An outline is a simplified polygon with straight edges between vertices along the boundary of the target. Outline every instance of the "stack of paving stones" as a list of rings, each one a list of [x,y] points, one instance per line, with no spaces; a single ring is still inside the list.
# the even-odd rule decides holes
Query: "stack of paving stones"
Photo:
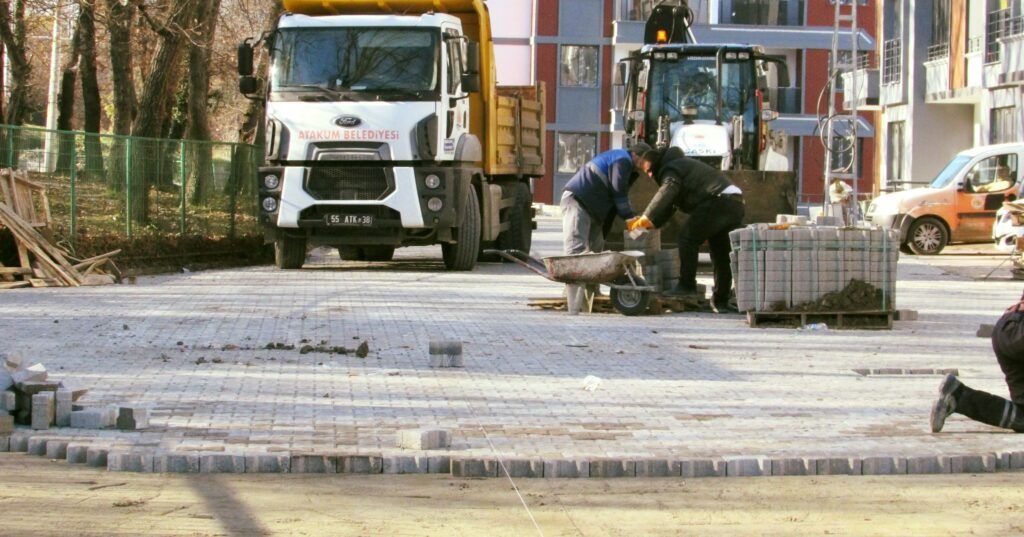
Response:
[[[739,311],[785,311],[795,306],[816,301],[826,294],[841,291],[855,279],[884,292],[887,304],[878,304],[878,310],[892,310],[895,299],[896,268],[899,254],[897,231],[874,228],[793,225],[788,222],[782,226],[756,224],[730,232],[732,246],[731,259]]]
[[[638,251],[644,254],[638,261],[641,268],[641,275],[644,279],[646,284],[655,287],[659,292],[677,286],[679,275],[679,255],[677,249],[661,250],[660,230],[649,230],[632,237],[634,232],[624,231],[624,251]]]

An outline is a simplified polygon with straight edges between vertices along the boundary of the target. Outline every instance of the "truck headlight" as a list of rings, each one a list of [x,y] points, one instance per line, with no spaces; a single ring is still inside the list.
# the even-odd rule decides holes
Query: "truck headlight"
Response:
[[[435,174],[431,174],[426,176],[424,181],[427,188],[431,189],[435,189],[441,186],[441,178]]]
[[[272,197],[265,197],[262,201],[262,208],[267,212],[272,212],[276,211],[278,207],[278,203],[276,199]]]
[[[264,176],[263,181],[264,187],[269,190],[273,190],[277,188],[280,184],[280,179],[278,175],[274,174],[269,174]]]
[[[429,199],[427,203],[427,207],[430,211],[437,212],[441,211],[444,205],[443,201],[440,198],[434,197]]]

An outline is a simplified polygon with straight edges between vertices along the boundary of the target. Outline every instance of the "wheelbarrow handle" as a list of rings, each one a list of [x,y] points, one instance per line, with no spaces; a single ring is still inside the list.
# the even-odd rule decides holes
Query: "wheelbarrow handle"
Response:
[[[554,281],[551,277],[543,263],[520,250],[514,249],[505,250],[487,249],[482,252],[487,255],[497,255],[507,260],[517,264],[549,280]]]

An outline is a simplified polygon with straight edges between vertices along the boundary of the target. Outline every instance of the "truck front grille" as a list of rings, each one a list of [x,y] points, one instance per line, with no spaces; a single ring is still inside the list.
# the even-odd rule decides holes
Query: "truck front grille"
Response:
[[[306,191],[314,198],[320,200],[369,201],[381,200],[393,191],[393,182],[389,180],[385,170],[380,167],[347,167],[313,167],[310,171],[306,184]]]

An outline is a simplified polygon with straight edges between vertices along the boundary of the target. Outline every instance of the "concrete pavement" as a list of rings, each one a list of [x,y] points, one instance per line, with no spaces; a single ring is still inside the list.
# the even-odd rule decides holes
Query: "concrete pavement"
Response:
[[[293,464],[299,456],[355,458],[434,456],[432,470],[444,471],[447,457],[471,473],[494,474],[493,460],[532,460],[563,474],[574,468],[582,474],[701,473],[680,460],[708,461],[711,473],[756,474],[774,473],[891,472],[930,471],[980,471],[1024,464],[1022,437],[953,416],[942,434],[929,433],[927,416],[940,376],[923,374],[860,375],[854,369],[957,369],[968,385],[1003,395],[1006,389],[988,341],[974,336],[979,324],[991,322],[1020,295],[1022,283],[1009,280],[1007,269],[984,281],[944,265],[945,259],[906,256],[900,260],[897,307],[919,311],[918,321],[896,323],[892,331],[750,329],[742,317],[695,313],[642,317],[611,315],[574,316],[526,307],[528,297],[557,296],[562,288],[514,265],[484,264],[471,273],[444,272],[438,248],[402,249],[393,263],[342,263],[332,251],[317,250],[303,271],[258,267],[138,278],[136,284],[90,288],[13,290],[0,293],[0,329],[5,347],[46,365],[54,378],[76,377],[92,391],[81,401],[90,405],[125,403],[151,406],[151,427],[144,432],[92,431],[65,428],[34,432],[18,429],[11,443],[17,450],[31,437],[147,456],[116,467],[151,471],[157,459],[173,453],[201,463],[203,456],[241,457],[262,454]],[[396,447],[396,431],[420,427],[450,429],[453,436],[450,450],[413,452]],[[427,343],[439,339],[463,340],[465,369],[430,369]],[[550,255],[560,250],[557,220],[545,216],[535,237],[535,254]],[[369,356],[298,352],[304,343],[355,348],[362,340],[369,342]],[[603,379],[594,392],[580,387],[588,374]],[[268,342],[296,345],[294,350],[266,350]],[[240,468],[208,459],[209,468]],[[458,461],[493,461],[478,467]]]

